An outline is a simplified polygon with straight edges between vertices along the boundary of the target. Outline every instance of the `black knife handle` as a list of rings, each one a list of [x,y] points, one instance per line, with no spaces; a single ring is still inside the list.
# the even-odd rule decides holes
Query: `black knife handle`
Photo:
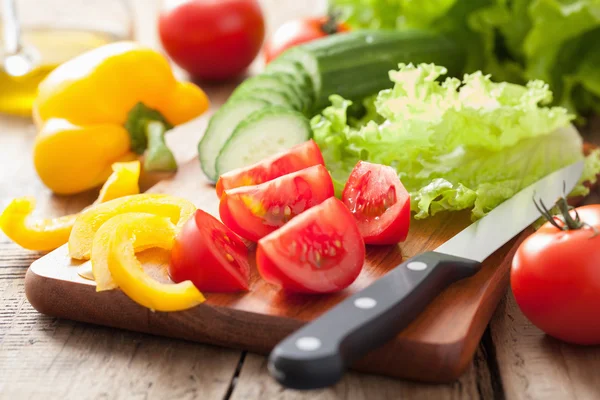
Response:
[[[480,263],[471,260],[434,252],[427,252],[407,260],[364,289],[348,298],[286,338],[276,346],[269,356],[269,371],[283,386],[296,389],[316,389],[334,384],[341,379],[347,367],[370,351],[391,339],[404,328],[445,288],[456,281],[474,275],[480,268]]]

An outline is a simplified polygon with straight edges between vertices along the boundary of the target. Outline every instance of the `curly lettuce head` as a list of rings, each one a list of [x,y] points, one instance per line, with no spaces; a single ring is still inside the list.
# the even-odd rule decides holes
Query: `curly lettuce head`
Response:
[[[411,195],[411,205],[416,218],[424,218],[442,211],[470,209],[474,219],[479,218],[523,188],[553,171],[582,158],[582,139],[570,123],[573,117],[565,108],[545,106],[553,99],[547,85],[540,81],[533,81],[524,86],[505,82],[501,83],[492,82],[488,76],[478,72],[464,76],[462,81],[455,78],[438,79],[447,72],[444,67],[429,64],[411,65],[400,64],[398,71],[389,71],[390,78],[395,84],[393,88],[381,91],[374,100],[375,109],[380,117],[357,125],[349,123],[346,111],[351,102],[335,95],[331,97],[332,105],[311,120],[315,140],[322,151],[339,193],[350,172],[358,160],[389,165],[396,169],[402,182]]]

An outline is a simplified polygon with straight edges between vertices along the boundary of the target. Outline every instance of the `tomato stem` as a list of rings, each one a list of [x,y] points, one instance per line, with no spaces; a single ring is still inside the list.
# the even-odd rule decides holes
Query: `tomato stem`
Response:
[[[557,201],[556,205],[560,214],[561,215],[553,215],[551,211],[547,208],[541,199],[539,199],[539,205],[534,193],[533,201],[535,206],[545,219],[558,229],[562,231],[576,230],[578,229],[587,228],[591,229],[594,233],[591,238],[595,237],[600,234],[600,232],[593,226],[581,220],[580,216],[576,209],[568,204],[566,195],[564,195],[565,191],[565,184],[563,181],[563,196]],[[574,219],[570,211],[574,211],[575,217]]]
[[[321,29],[325,34],[330,35],[334,34],[338,32],[338,23],[342,13],[338,10],[330,10],[325,21],[321,26]]]

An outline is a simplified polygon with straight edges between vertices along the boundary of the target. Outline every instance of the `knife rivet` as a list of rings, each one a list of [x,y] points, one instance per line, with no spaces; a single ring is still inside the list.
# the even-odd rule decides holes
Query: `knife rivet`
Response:
[[[316,350],[321,347],[322,343],[319,339],[315,337],[311,337],[307,336],[308,337],[302,337],[298,339],[295,343],[296,347],[301,350],[304,351],[312,351]]]
[[[421,271],[426,269],[427,268],[427,264],[423,262],[419,261],[412,261],[414,262],[410,262],[405,266],[409,269],[415,271]]]
[[[374,299],[369,297],[363,297],[359,298],[354,301],[354,305],[358,308],[363,309],[369,309],[375,307],[376,303],[378,302]]]

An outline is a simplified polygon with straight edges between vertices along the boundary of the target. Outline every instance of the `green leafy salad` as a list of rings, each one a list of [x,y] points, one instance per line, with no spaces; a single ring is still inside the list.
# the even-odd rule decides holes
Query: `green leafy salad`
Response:
[[[552,101],[552,93],[546,83],[536,79],[524,85],[493,82],[490,77],[479,72],[465,75],[463,79],[444,78],[446,68],[432,64],[400,64],[398,70],[388,72],[395,86],[365,100],[366,113],[361,118],[353,118],[349,110],[351,102],[337,95],[330,96],[332,104],[310,120],[314,138],[321,150],[339,193],[354,165],[360,160],[389,165],[395,168],[403,184],[411,195],[411,206],[418,220],[445,210],[470,210],[474,219],[479,218],[523,188],[553,171],[583,158],[581,137],[571,123],[575,116],[562,107],[548,106]],[[596,173],[600,172],[600,151],[596,150],[587,157],[585,172],[580,181],[595,182]],[[588,189],[581,183],[571,194],[586,194]]]
[[[580,115],[600,112],[600,0],[330,0],[330,5],[335,11],[340,12],[353,29],[365,28],[403,31],[415,29],[434,32],[452,40],[466,51],[467,61],[465,72],[470,73],[478,70],[491,74],[495,80],[524,84],[530,80],[539,79],[549,84],[554,94],[555,102]]]

